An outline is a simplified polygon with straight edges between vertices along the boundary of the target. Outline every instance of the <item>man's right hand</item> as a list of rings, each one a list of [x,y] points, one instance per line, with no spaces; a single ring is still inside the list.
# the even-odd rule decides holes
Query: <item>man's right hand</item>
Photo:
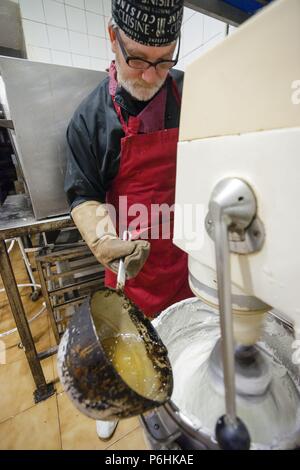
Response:
[[[100,240],[97,249],[97,255],[95,255],[102,264],[113,271],[117,273],[118,271],[119,260],[124,257],[124,264],[127,278],[129,279],[135,277],[140,272],[148,257],[150,250],[150,243],[144,240],[132,241],[123,241],[117,238],[105,238],[104,240]]]
[[[119,260],[123,257],[127,278],[129,279],[134,277],[139,273],[147,259],[150,251],[150,243],[144,240],[130,241],[123,241],[118,238],[111,220],[105,205],[95,201],[87,201],[77,206],[72,210],[71,215],[76,225],[82,236],[94,255],[101,264],[114,272],[118,271]]]

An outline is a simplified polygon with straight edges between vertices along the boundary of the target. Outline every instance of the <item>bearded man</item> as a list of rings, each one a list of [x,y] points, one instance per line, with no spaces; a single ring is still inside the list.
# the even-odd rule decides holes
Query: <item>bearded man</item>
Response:
[[[118,260],[124,259],[127,278],[125,293],[148,317],[153,318],[163,310],[176,302],[193,296],[188,284],[187,255],[172,243],[173,229],[172,211],[170,211],[170,237],[161,237],[161,230],[166,221],[159,217],[157,237],[151,237],[153,221],[151,214],[153,205],[172,207],[175,200],[176,159],[183,73],[172,68],[178,63],[183,7],[183,0],[112,0],[112,18],[108,27],[112,50],[116,57],[109,68],[109,74],[78,108],[71,121],[67,131],[68,150],[68,161],[65,188],[70,205],[71,215],[82,236],[99,262],[106,267],[105,280],[106,285],[115,289]],[[121,241],[123,229],[129,229],[135,215],[129,210],[137,204],[147,210],[138,230],[132,231],[131,240]],[[97,422],[97,433],[103,439],[110,438],[117,423]],[[112,221],[109,206],[115,207],[116,223]],[[125,196],[127,211],[120,206]]]

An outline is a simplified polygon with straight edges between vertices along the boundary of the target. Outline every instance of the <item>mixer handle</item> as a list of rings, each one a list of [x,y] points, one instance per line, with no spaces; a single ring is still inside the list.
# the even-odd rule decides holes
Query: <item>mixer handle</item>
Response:
[[[212,194],[209,206],[209,216],[214,229],[214,238],[220,317],[222,357],[223,362],[226,414],[217,421],[215,432],[217,441],[222,449],[242,450],[250,448],[250,435],[245,425],[236,414],[234,344],[231,291],[230,253],[229,242],[229,226],[237,231],[243,231],[251,224],[256,213],[256,203],[254,195],[250,187],[244,182],[236,178],[228,178],[218,183]]]

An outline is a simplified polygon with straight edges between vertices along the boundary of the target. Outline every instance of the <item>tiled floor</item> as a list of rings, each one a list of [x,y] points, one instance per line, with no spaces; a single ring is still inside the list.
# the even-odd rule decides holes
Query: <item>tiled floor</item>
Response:
[[[121,421],[111,440],[104,442],[98,439],[95,429],[95,422],[81,414],[73,405],[66,396],[57,377],[56,362],[56,355],[41,362],[47,381],[55,381],[56,394],[47,400],[36,405],[33,400],[34,384],[24,352],[20,345],[20,340],[17,332],[10,335],[0,339],[6,351],[6,364],[0,364],[0,449],[82,449],[141,450],[148,449],[137,417]],[[48,315],[45,311],[31,326],[37,350],[42,351],[54,344],[54,339],[51,331]],[[5,293],[0,293],[0,334],[15,327],[15,325]],[[18,283],[29,283],[26,274],[17,246],[15,246],[11,254],[11,257]],[[43,299],[33,302],[29,299],[30,288],[22,288],[21,293],[28,319],[42,308]],[[0,289],[3,287],[0,277]]]

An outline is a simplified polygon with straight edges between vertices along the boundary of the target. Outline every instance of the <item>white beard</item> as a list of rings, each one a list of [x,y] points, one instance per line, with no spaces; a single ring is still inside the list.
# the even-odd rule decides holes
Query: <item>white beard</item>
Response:
[[[160,89],[165,82],[165,78],[160,80],[157,84],[153,85],[149,85],[141,79],[125,79],[120,68],[117,60],[115,61],[117,73],[117,78],[118,84],[124,88],[132,97],[140,101],[149,101]]]

